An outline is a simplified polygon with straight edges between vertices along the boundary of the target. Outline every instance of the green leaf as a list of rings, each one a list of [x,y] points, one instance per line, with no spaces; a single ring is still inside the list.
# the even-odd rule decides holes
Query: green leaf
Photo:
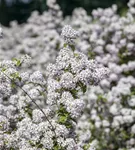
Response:
[[[21,64],[21,61],[19,59],[16,64],[18,68]]]
[[[98,101],[107,102],[107,99],[102,96],[104,95],[99,94],[98,97],[97,101],[98,99]]]
[[[75,50],[75,46],[74,45],[70,45],[71,48],[74,52]]]
[[[13,82],[12,81],[11,86],[12,88],[16,88],[16,84]]]
[[[66,42],[65,44],[64,42],[64,48],[68,47],[67,46]]]
[[[87,90],[87,86],[80,82],[79,81],[79,85],[83,93],[85,93]]]
[[[9,75],[14,79],[18,79],[20,81],[23,79],[20,77],[18,72],[16,72]]]
[[[6,71],[6,68],[2,68],[2,72]]]
[[[22,63],[20,59],[14,58],[12,58],[12,60],[16,65],[17,67],[21,66]]]

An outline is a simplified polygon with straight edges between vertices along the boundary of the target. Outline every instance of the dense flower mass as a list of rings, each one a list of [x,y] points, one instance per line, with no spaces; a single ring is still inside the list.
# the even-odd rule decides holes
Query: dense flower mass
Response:
[[[21,57],[20,59],[14,58],[10,61],[3,60],[0,64],[0,77],[1,86],[0,84],[1,104],[2,108],[11,107],[11,111],[4,115],[2,110],[1,113],[2,116],[0,121],[1,125],[2,144],[1,145],[2,149],[40,149],[57,150],[61,149],[73,150],[71,149],[82,150],[84,145],[85,144],[80,145],[77,137],[76,128],[77,119],[80,117],[85,107],[85,102],[78,93],[85,93],[89,84],[90,85],[99,82],[101,79],[106,77],[109,73],[106,67],[101,66],[95,62],[88,59],[82,52],[78,52],[73,46],[66,42],[67,41],[64,37],[66,44],[60,51],[57,56],[55,64],[49,64],[46,71],[44,75],[39,71],[35,71],[32,74],[31,71],[25,71],[26,65],[30,68],[31,62],[30,64],[31,58],[27,54]],[[66,36],[69,40],[74,39],[72,35],[77,32],[69,26],[65,26],[62,30],[62,35]],[[70,30],[69,32],[65,32],[65,30]],[[92,148],[89,145],[88,148]],[[79,63],[79,66],[76,64]]]
[[[135,150],[135,45],[134,41],[135,37],[135,0],[128,1],[128,11],[122,16],[117,14],[117,5],[104,9],[99,8],[93,11],[91,16],[87,15],[86,11],[82,8],[77,8],[70,17],[63,18],[60,7],[55,0],[47,0],[48,10],[41,15],[34,11],[31,16],[25,24],[19,25],[14,21],[10,23],[10,28],[4,27],[0,28],[0,150]]]

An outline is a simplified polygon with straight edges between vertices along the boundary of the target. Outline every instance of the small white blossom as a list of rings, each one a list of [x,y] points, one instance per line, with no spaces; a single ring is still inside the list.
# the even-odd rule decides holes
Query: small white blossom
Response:
[[[80,34],[71,27],[72,26],[67,25],[63,27],[62,32],[61,34],[64,39],[66,43],[72,44],[74,39],[76,39],[79,35]]]

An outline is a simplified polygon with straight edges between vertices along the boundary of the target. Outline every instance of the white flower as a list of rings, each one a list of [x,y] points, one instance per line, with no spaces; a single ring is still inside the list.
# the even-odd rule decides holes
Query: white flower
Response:
[[[131,99],[128,100],[128,102],[129,106],[134,107],[135,105],[135,96],[132,96]]]
[[[134,124],[131,128],[131,133],[135,134],[135,126]]]
[[[60,83],[61,87],[67,89],[74,89],[76,86],[76,84],[74,80],[74,77],[71,73],[67,72],[65,73],[61,76]]]
[[[32,118],[35,123],[39,123],[43,121],[44,114],[42,114],[44,113],[37,109],[34,109],[32,113]]]
[[[71,113],[71,116],[74,118],[78,118],[81,114],[83,110],[85,105],[84,101],[79,99],[75,99],[74,101],[67,101],[65,105],[66,105],[66,108],[69,113]]]
[[[30,82],[37,84],[45,85],[44,84],[46,83],[44,78],[41,72],[39,71],[35,71],[34,73],[30,75]]]
[[[73,43],[73,39],[76,39],[79,35],[80,34],[71,27],[72,26],[66,25],[65,25],[62,30],[62,33],[61,34],[64,39],[66,43],[72,44]]]

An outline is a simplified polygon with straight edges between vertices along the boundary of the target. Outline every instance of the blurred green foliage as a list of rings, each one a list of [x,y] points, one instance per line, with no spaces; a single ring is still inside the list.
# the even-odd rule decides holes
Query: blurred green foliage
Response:
[[[46,2],[46,0],[29,0],[27,3],[22,1],[22,0],[0,0],[0,20],[1,24],[8,26],[10,21],[12,20],[16,20],[20,23],[21,23],[25,22],[30,15],[33,10],[37,10],[41,13],[45,10],[47,9]],[[69,15],[71,15],[73,10],[77,7],[84,7],[90,15],[90,13],[91,11],[99,7],[104,8],[111,6],[113,4],[117,4],[119,8],[120,12],[121,11],[125,10],[126,6],[126,2],[127,4],[128,0],[57,0],[63,12],[64,16]],[[6,2],[8,1],[8,3]]]

